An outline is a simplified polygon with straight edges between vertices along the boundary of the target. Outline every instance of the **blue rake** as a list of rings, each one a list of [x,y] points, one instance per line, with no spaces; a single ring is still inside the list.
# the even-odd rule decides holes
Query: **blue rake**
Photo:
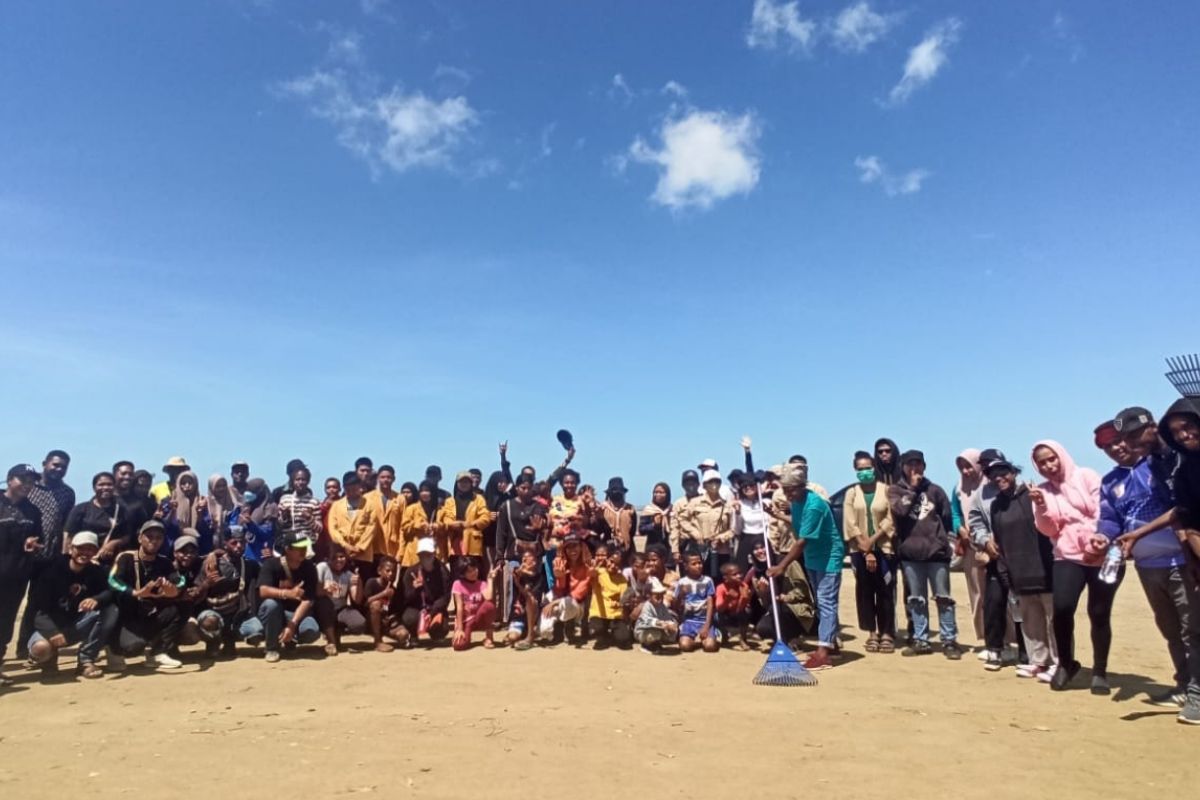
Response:
[[[769,578],[772,607],[776,636],[776,642],[769,654],[766,662],[753,679],[753,684],[768,686],[815,686],[818,682],[816,676],[803,666],[783,640],[780,625],[774,578]],[[764,542],[766,546],[767,566],[771,567],[770,543],[766,538],[766,527],[764,527]],[[765,516],[760,499],[759,512]],[[769,520],[763,520],[769,526]]]

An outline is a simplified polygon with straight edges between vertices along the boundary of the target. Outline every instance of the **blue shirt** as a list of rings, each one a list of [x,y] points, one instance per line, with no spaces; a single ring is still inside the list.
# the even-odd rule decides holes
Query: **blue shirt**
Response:
[[[1098,531],[1110,539],[1131,531],[1157,518],[1175,506],[1169,487],[1154,475],[1149,459],[1144,459],[1133,467],[1116,467],[1102,478],[1100,493],[1100,513]],[[1184,565],[1184,555],[1173,528],[1166,528],[1139,539],[1134,545],[1131,556],[1138,566],[1150,568],[1166,568]]]
[[[829,504],[814,492],[808,491],[803,503],[791,502],[792,527],[797,538],[805,540],[803,556],[806,569],[821,572],[839,572],[842,567],[845,551],[844,539],[839,535]]]

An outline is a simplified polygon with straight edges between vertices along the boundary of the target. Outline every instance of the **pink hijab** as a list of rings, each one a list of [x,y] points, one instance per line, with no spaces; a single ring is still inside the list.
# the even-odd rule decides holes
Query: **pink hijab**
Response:
[[[965,460],[975,468],[979,475],[979,481],[975,487],[970,490],[966,490],[963,486],[961,472],[956,487],[960,496],[966,497],[970,495],[981,485],[986,481],[980,463],[981,451],[974,448],[967,448],[960,453],[956,459],[956,468],[958,459]]]
[[[1099,476],[1091,470],[1077,467],[1073,459],[1061,444],[1053,440],[1043,440],[1036,443],[1031,451],[1031,461],[1037,449],[1044,447],[1051,449],[1058,457],[1063,471],[1063,481],[1058,483],[1048,480],[1039,485],[1044,491],[1062,496],[1070,505],[1087,518],[1094,520],[1099,516],[1099,502],[1094,488],[1099,486]]]

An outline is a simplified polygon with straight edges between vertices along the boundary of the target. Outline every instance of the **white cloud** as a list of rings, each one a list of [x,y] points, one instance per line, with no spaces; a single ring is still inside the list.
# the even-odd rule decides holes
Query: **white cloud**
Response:
[[[539,152],[541,158],[547,158],[553,153],[552,138],[557,126],[557,122],[551,122],[541,128],[540,137],[540,147]]]
[[[340,144],[367,162],[376,174],[383,166],[402,173],[414,168],[451,168],[453,155],[478,121],[478,114],[462,95],[436,100],[420,92],[405,92],[398,85],[383,93],[376,93],[357,88],[343,69],[324,70],[318,69],[306,76],[279,85],[280,94],[306,101],[310,113],[333,124]]]
[[[814,21],[804,19],[800,16],[797,1],[784,3],[773,0],[755,0],[750,24],[745,37],[747,45],[752,48],[773,49],[779,45],[781,37],[790,49],[808,51],[814,43],[818,27]]]
[[[947,50],[958,41],[962,22],[956,18],[951,17],[936,24],[917,45],[910,50],[902,78],[889,94],[889,100],[893,105],[905,102],[913,92],[933,79],[948,61]]]
[[[876,156],[857,157],[854,162],[860,173],[859,178],[863,184],[878,184],[889,197],[913,194],[921,190],[924,180],[932,174],[924,169],[914,169],[899,175],[892,173],[881,159]]]
[[[859,2],[843,9],[830,23],[829,30],[835,46],[846,52],[857,53],[863,52],[876,42],[883,38],[899,18],[895,15],[883,15],[872,10],[868,2]]]
[[[627,103],[632,100],[634,94],[625,79],[621,73],[616,73],[612,79],[608,95],[612,98],[621,98]]]
[[[668,80],[661,90],[661,94],[670,94],[680,98],[686,98],[688,91],[683,85],[674,80]]]
[[[1071,63],[1076,63],[1083,57],[1085,50],[1079,36],[1074,32],[1074,27],[1068,18],[1059,11],[1053,17],[1050,30],[1052,39],[1067,52]]]
[[[662,146],[656,149],[638,136],[625,154],[615,159],[617,168],[622,170],[629,161],[656,166],[659,170],[659,178],[651,200],[676,211],[692,207],[708,209],[717,201],[738,194],[747,194],[757,185],[761,170],[757,144],[761,131],[759,123],[752,113],[734,116],[721,112],[692,109],[685,114],[666,119],[659,132]]]

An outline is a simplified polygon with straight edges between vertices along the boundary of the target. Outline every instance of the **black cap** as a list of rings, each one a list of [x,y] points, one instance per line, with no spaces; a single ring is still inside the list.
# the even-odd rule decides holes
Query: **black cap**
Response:
[[[901,465],[915,461],[920,461],[921,463],[925,463],[925,458],[923,452],[919,450],[913,449],[904,452],[901,456],[899,462]]]
[[[289,548],[296,547],[307,548],[311,542],[308,536],[304,533],[300,531],[292,531],[283,535],[280,544],[281,548]]]
[[[734,468],[736,469],[731,470],[727,477],[730,484],[736,487],[743,483],[746,477],[746,473],[743,470]]]
[[[565,450],[569,450],[573,448],[573,436],[569,430],[561,429],[556,432],[556,438]]]
[[[979,458],[979,464],[985,473],[993,463],[1000,462],[1009,463],[1005,455],[1001,450],[994,448],[989,448],[982,451]]]
[[[1117,432],[1123,435],[1135,432],[1149,425],[1155,425],[1154,418],[1150,411],[1142,407],[1131,407],[1122,410],[1114,417],[1113,424]]]
[[[31,464],[24,463],[15,465],[8,470],[7,480],[11,480],[15,477],[26,477],[35,478],[41,473]]]
[[[609,494],[618,493],[624,494],[628,492],[627,488],[623,482],[622,477],[615,477],[609,480],[606,492]]]
[[[356,471],[348,471],[343,474],[342,483],[344,489],[352,485],[356,485],[361,483],[361,479],[358,475]]]
[[[686,483],[690,480],[693,480],[698,483],[700,482],[700,478],[699,473],[695,470],[689,470],[684,471],[682,474],[681,483]]]
[[[997,472],[1002,471],[1017,472],[1017,468],[1000,453],[996,451],[997,457],[990,460],[984,463],[981,456],[981,464],[983,464],[983,471],[985,475],[991,475]]]

